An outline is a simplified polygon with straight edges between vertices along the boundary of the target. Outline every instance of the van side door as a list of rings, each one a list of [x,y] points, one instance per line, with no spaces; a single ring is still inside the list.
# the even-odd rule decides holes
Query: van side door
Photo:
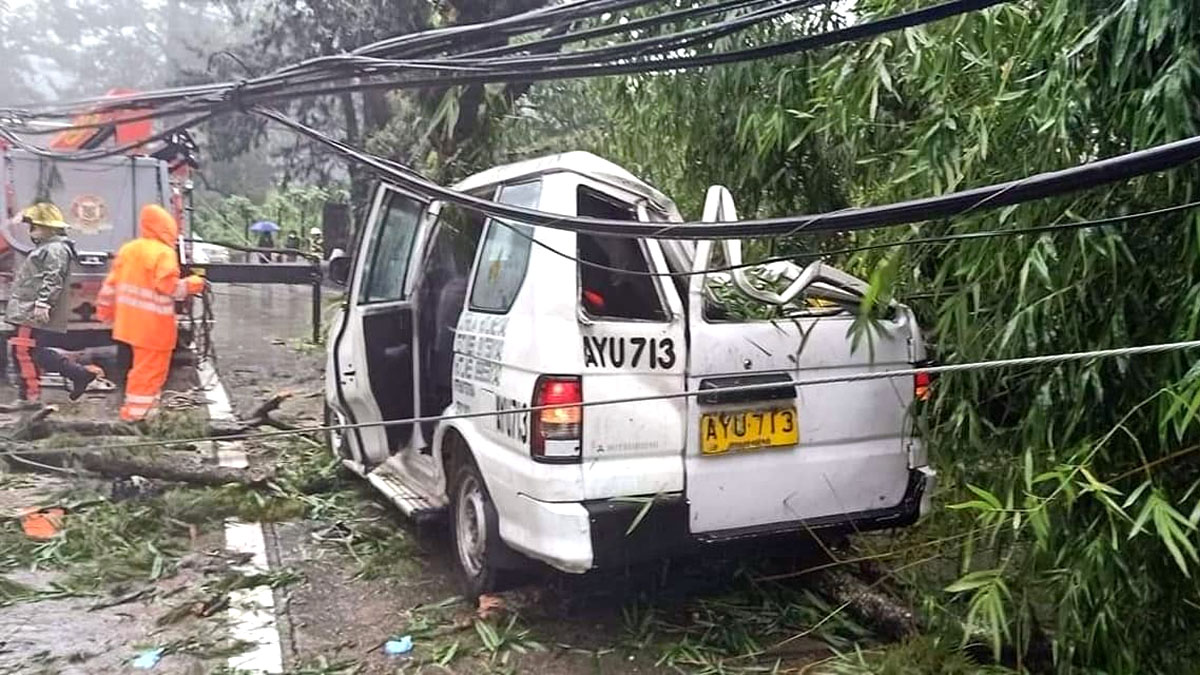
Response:
[[[413,289],[424,232],[427,228],[427,200],[383,185],[378,190],[358,248],[351,282],[340,320],[334,326],[330,376],[337,394],[334,406],[349,422],[362,424],[415,417],[416,338]],[[355,428],[348,434],[352,455],[367,468],[376,465],[405,447],[413,438],[412,424]]]

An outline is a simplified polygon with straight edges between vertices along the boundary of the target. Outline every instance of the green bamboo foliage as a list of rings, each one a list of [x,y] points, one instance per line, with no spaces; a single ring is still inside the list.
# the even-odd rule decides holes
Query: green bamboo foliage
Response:
[[[559,93],[598,111],[600,133],[591,148],[626,165],[669,192],[694,216],[707,184],[722,183],[733,189],[743,215],[774,215],[895,201],[1021,177],[1194,135],[1200,118],[1200,15],[1193,0],[1027,0],[843,48],[782,59],[685,73],[620,78],[560,88]],[[959,575],[917,574],[934,627],[995,650],[1046,648],[1058,672],[1191,673],[1200,659],[1197,528],[1200,523],[1200,364],[1188,354],[1074,363],[1042,368],[944,376],[925,412],[931,453],[948,485],[938,497],[943,510],[907,539],[958,536]],[[958,362],[1192,339],[1200,334],[1200,215],[1194,210],[1139,224],[876,251],[837,261],[875,284],[881,297],[911,295],[941,361]],[[1038,203],[880,231],[775,242],[776,252],[861,243],[896,242],[917,236],[1077,221],[1166,206],[1194,199],[1200,170],[1190,167]],[[823,30],[850,19],[826,12],[769,29],[782,34]],[[856,18],[887,15],[927,3],[904,0],[859,0]]]

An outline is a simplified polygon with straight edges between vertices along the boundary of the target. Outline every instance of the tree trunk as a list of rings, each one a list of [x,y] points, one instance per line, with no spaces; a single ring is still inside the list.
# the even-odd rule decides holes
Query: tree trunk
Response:
[[[108,477],[121,477],[140,476],[146,478],[208,486],[218,486],[230,484],[241,484],[249,486],[260,486],[272,478],[274,474],[272,467],[252,467],[246,469],[203,465],[198,463],[174,460],[170,461],[155,461],[120,451],[86,453],[77,455],[79,465],[86,470]]]
[[[812,581],[820,592],[839,604],[845,604],[851,612],[888,638],[898,640],[913,634],[918,630],[918,621],[913,610],[878,589],[877,584],[868,584],[858,577],[843,569],[833,568],[813,574]]]

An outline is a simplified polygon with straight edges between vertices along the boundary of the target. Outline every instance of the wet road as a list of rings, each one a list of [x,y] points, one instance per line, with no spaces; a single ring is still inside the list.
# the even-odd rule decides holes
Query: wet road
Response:
[[[214,317],[213,338],[217,369],[237,410],[243,413],[274,393],[287,390],[297,394],[318,392],[323,378],[324,347],[311,344],[311,288],[302,286],[219,284],[214,287]],[[319,405],[297,412],[299,420],[315,420],[320,409]],[[329,309],[338,299],[337,293],[327,289],[323,291],[323,305]]]
[[[363,484],[356,498],[363,510],[354,522],[321,519],[320,509],[307,520],[271,523],[264,526],[271,567],[296,572],[301,580],[276,591],[275,604],[285,668],[294,671],[323,663],[349,664],[362,674],[393,673],[411,661],[454,660],[451,668],[434,667],[427,672],[496,673],[498,654],[484,649],[476,637],[475,597],[463,597],[443,523],[417,528]],[[707,604],[746,591],[737,585],[737,559],[682,561],[576,577],[549,572],[529,577],[529,584],[503,595],[513,624],[502,618],[491,623],[518,645],[503,652],[507,672],[533,672],[555,675],[659,674],[675,671],[657,661],[671,639],[630,618],[657,617],[680,632],[708,613]],[[216,288],[214,340],[219,374],[234,404],[242,414],[278,391],[296,392],[280,411],[280,418],[306,426],[321,419],[325,347],[310,345],[310,289],[301,287],[224,285]],[[390,535],[371,540],[379,549],[372,565],[384,563],[383,573],[371,574],[347,543],[330,543],[330,536],[358,537],[356,528]],[[792,643],[791,665],[803,665],[827,653],[822,643],[806,639]],[[411,634],[417,643],[412,657],[385,656],[381,647],[389,637]],[[326,318],[338,300],[335,292],[325,293]],[[522,640],[539,647],[524,651]]]

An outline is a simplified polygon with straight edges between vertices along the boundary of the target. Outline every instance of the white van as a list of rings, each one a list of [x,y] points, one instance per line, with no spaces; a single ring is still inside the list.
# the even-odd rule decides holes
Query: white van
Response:
[[[934,479],[910,412],[916,383],[911,376],[796,387],[806,379],[907,368],[924,360],[923,342],[911,311],[897,304],[873,322],[869,344],[852,349],[850,330],[865,283],[827,266],[776,264],[760,274],[703,272],[718,258],[737,261],[739,245],[596,236],[495,220],[381,185],[352,257],[334,261],[331,274],[348,285],[347,301],[333,326],[328,355],[326,397],[329,422],[361,424],[445,415],[449,418],[419,424],[364,426],[329,435],[331,444],[349,469],[364,476],[411,518],[447,515],[467,587],[479,592],[496,586],[506,571],[534,559],[571,574],[679,553],[717,542],[833,528],[848,531],[908,526],[926,510]],[[681,221],[672,201],[622,168],[589,153],[573,152],[491,169],[457,184],[456,191],[562,215],[665,222]],[[732,201],[722,187],[710,190],[706,219],[731,219]],[[739,318],[735,294],[774,313],[771,319]],[[624,404],[577,407],[577,403],[654,396],[662,398]],[[783,294],[762,285],[772,275],[790,286]]]

